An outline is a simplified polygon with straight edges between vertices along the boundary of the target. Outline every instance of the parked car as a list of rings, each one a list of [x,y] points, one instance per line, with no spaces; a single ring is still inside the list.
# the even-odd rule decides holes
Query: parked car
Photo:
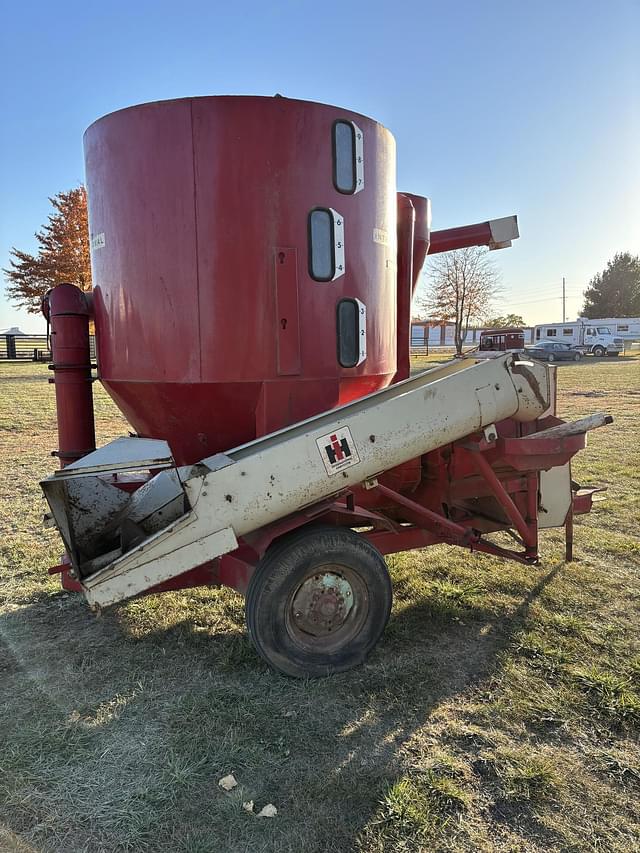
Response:
[[[578,349],[568,344],[546,340],[524,348],[524,353],[533,358],[550,362],[564,360],[580,361],[584,354]]]

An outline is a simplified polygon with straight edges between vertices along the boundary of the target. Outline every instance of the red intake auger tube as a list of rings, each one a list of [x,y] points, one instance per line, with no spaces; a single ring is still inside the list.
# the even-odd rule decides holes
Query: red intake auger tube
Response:
[[[65,283],[56,286],[43,297],[42,312],[50,323],[53,378],[49,380],[55,384],[59,449],[52,454],[58,456],[62,468],[95,450],[95,434],[89,337],[89,322],[91,315],[90,297],[74,285]]]

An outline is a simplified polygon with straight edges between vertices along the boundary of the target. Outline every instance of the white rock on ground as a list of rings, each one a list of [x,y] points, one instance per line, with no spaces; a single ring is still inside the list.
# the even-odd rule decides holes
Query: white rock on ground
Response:
[[[232,790],[238,784],[235,778],[231,773],[219,780],[219,786],[225,790],[228,791]]]

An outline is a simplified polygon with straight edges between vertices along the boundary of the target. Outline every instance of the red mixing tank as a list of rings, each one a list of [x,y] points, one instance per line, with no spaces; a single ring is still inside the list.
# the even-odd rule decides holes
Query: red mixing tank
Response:
[[[284,98],[220,96],[157,102],[121,110],[96,121],[84,134],[99,373],[102,383],[140,436],[167,439],[179,464],[193,462],[386,386],[397,370],[397,209],[394,138],[386,128],[365,116],[336,107]],[[424,238],[422,255],[408,272],[415,279],[428,245],[427,201],[414,197]],[[408,242],[408,250],[420,254],[419,242]]]

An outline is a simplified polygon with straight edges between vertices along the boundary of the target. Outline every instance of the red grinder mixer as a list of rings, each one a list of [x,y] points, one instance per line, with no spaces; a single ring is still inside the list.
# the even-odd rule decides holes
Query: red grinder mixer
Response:
[[[201,584],[226,584],[246,594],[247,623],[254,646],[271,665],[292,675],[325,674],[354,666],[365,658],[385,629],[392,593],[383,554],[444,542],[528,563],[538,560],[538,527],[566,526],[569,552],[573,513],[590,509],[591,492],[575,493],[568,464],[589,430],[608,421],[602,414],[568,425],[556,418],[554,370],[506,355],[491,360],[460,359],[409,379],[411,301],[426,254],[479,245],[503,249],[518,235],[515,216],[431,233],[429,199],[396,191],[394,138],[382,125],[362,115],[331,106],[282,98],[224,96],[157,102],[118,111],[95,122],[84,134],[94,292],[89,296],[66,284],[51,290],[43,307],[51,321],[61,469],[42,484],[68,556],[60,566],[65,586],[81,590],[93,606],[106,606],[135,595]],[[98,377],[137,433],[95,450],[89,352],[89,319],[95,322]],[[521,548],[507,548],[486,537],[499,530],[512,530]]]

